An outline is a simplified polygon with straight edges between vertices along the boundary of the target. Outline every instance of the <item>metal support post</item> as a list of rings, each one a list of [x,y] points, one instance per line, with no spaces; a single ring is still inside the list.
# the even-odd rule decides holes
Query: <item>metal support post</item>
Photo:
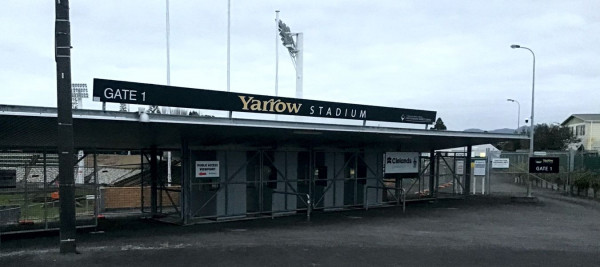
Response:
[[[296,56],[295,54],[296,60],[296,98],[301,99],[303,96],[303,33],[297,33],[296,45]]]
[[[429,184],[429,195],[432,196],[433,196],[434,192],[435,180],[435,173],[436,169],[435,162],[436,162],[435,157],[435,152],[436,151],[432,150],[430,152],[430,164],[429,169],[430,167]]]
[[[471,190],[471,162],[472,146],[470,145],[468,146],[467,147],[467,153],[465,163],[465,178],[464,185],[465,189],[463,194],[468,195]]]
[[[100,202],[99,204],[100,198],[100,193],[98,177],[98,169],[97,156],[97,152],[95,149],[93,152],[93,167],[94,187],[95,194],[94,205],[94,215],[95,219],[94,219],[96,228],[98,225],[98,218],[100,210]]]
[[[151,149],[150,163],[151,181],[151,215],[155,217],[158,213],[157,206],[157,199],[158,172],[157,149],[154,145]]]
[[[45,150],[43,153],[43,172],[44,192],[44,229],[48,229],[48,193],[47,172],[47,155]]]
[[[279,35],[279,10],[276,10],[276,16],[275,23],[276,21],[276,26],[275,37],[276,35],[275,42],[275,51],[276,57],[275,68],[275,96],[278,96],[278,73],[279,57],[278,53]]]
[[[486,148],[486,173],[483,183],[482,181],[483,185],[487,184],[487,189],[488,194],[491,194],[491,178],[492,162],[491,152],[490,148]],[[485,187],[482,187],[482,194],[484,194]]]
[[[435,192],[434,196],[435,196],[439,195],[437,194],[439,189],[440,169],[440,163],[441,157],[442,157],[440,152],[437,152],[436,155],[436,163],[437,171],[435,177],[435,183],[434,188]]]
[[[184,137],[181,142],[182,173],[181,186],[182,191],[181,192],[181,216],[184,224],[189,224],[191,211],[190,212],[191,194],[192,190],[191,179],[191,169],[192,167],[190,155],[190,151],[188,147],[188,142]]]

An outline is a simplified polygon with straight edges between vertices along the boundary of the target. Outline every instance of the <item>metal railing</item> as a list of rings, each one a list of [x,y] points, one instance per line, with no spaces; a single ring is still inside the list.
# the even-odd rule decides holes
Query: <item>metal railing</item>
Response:
[[[369,206],[368,199],[368,190],[369,188],[374,189],[396,190],[396,205],[399,205],[400,202],[402,202],[402,207],[403,213],[405,212],[406,204],[406,192],[404,188],[399,188],[380,186],[365,186],[364,189],[364,195],[363,193],[364,199],[364,206],[367,211]],[[401,193],[400,196],[398,195],[398,191],[402,192]]]
[[[310,219],[312,210],[312,206],[310,194],[299,193],[293,192],[273,191],[273,195],[274,194],[295,195],[296,196],[307,206],[307,221],[310,222]],[[306,199],[302,198],[305,197]]]

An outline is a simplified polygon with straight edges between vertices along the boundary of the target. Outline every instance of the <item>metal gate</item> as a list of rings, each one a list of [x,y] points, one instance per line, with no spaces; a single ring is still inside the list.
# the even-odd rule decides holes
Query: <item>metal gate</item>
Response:
[[[495,194],[526,195],[527,191],[528,183],[531,183],[531,190],[546,189],[550,190],[567,192],[571,183],[573,153],[568,151],[554,151],[536,152],[535,157],[554,157],[559,158],[559,173],[541,173],[529,173],[529,152],[497,152],[489,153],[487,158],[490,186],[490,193]],[[494,158],[508,159],[509,163],[507,167],[493,166]]]

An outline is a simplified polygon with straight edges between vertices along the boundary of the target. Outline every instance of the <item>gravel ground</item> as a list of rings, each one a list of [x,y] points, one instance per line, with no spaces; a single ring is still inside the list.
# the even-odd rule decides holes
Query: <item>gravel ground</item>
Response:
[[[77,238],[78,255],[62,255],[58,253],[58,239],[57,235],[4,237],[0,246],[0,266],[230,266],[483,266],[598,266],[600,262],[600,205],[597,201],[571,198],[546,190],[536,190],[538,202],[514,202],[509,192],[486,196],[408,204],[406,214],[399,208],[387,208],[327,213],[315,213],[310,223],[302,216],[186,226],[176,226],[138,219],[125,221],[107,220],[100,226],[104,234],[80,233]],[[523,188],[499,179],[494,183],[508,191],[511,186],[523,193]]]

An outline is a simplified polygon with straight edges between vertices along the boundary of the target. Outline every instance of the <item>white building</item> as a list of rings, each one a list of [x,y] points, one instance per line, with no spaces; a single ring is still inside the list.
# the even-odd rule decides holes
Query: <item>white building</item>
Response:
[[[572,144],[568,147],[571,149],[579,149],[596,151],[600,150],[600,114],[573,114],[567,118],[561,125],[565,127],[569,127],[574,135],[575,136],[580,139],[579,143]]]

